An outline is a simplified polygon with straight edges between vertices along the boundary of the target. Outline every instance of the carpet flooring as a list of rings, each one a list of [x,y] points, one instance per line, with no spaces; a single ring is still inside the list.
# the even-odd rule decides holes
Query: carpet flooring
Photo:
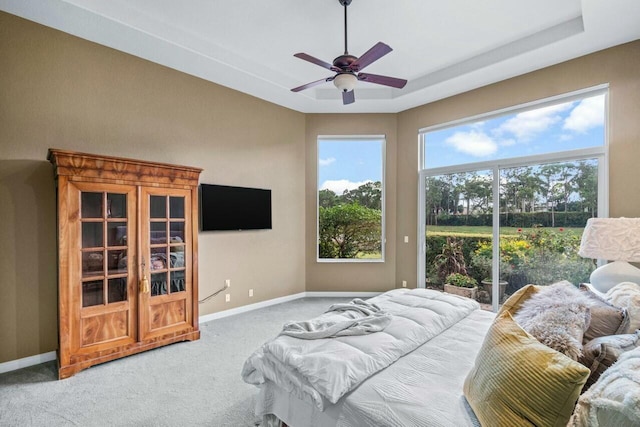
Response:
[[[0,375],[0,426],[18,427],[37,426],[135,426],[148,427],[175,426],[227,426],[231,427],[256,426],[260,422],[253,416],[253,406],[257,388],[243,382],[240,376],[242,365],[249,355],[265,341],[277,335],[286,321],[308,319],[322,313],[333,303],[348,301],[352,298],[304,298],[200,324],[201,340],[174,344],[92,367],[64,380],[57,380],[56,363],[50,362]]]

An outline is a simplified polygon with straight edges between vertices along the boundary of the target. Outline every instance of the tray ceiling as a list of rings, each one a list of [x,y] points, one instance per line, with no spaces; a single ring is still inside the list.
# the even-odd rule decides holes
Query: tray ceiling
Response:
[[[293,57],[293,53],[304,52],[328,62],[343,53],[343,9],[337,0],[245,0],[241,1],[195,0],[180,2],[168,0],[0,0],[0,9],[25,18],[301,112],[397,112],[640,38],[640,0],[603,0],[490,0],[482,2],[464,0],[434,1],[414,0],[353,0],[348,9],[348,36],[350,53],[359,56],[380,40],[391,46],[393,51],[368,67],[365,72],[409,79],[405,88],[397,89],[361,82],[356,87],[356,103],[343,106],[339,92],[330,82],[295,94],[291,88],[332,75],[330,71]]]

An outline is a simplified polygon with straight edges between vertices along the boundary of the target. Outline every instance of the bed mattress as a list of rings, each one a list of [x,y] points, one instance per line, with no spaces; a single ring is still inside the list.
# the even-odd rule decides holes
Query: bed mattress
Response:
[[[256,415],[262,417],[271,413],[291,427],[313,426],[322,427],[336,426],[347,427],[401,427],[420,426],[447,427],[480,426],[462,393],[464,379],[472,367],[485,335],[496,314],[490,312],[476,310],[448,329],[369,378],[334,404],[327,405],[322,412],[312,403],[298,399],[269,381],[261,385],[256,404]]]

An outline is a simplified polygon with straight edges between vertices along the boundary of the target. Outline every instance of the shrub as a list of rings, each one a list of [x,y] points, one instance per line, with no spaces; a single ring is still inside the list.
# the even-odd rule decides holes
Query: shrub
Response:
[[[321,206],[319,210],[319,252],[320,258],[354,258],[361,252],[379,252],[381,248],[381,211],[362,206],[357,203],[343,204],[325,208]]]
[[[477,286],[477,281],[473,278],[469,276],[459,273],[452,273],[447,276],[444,283],[459,287],[472,288]]]
[[[447,238],[454,238],[457,243],[461,245],[462,254],[464,258],[467,271],[470,267],[473,271],[473,266],[467,263],[471,260],[474,252],[477,248],[480,242],[489,242],[492,240],[485,235],[475,235],[471,234],[465,235],[457,235],[453,236],[449,233],[429,233],[426,237],[426,251],[425,255],[427,274],[431,281],[438,280],[442,284],[446,275],[457,271],[449,271],[439,277],[438,263],[436,261],[436,257],[440,255],[443,247],[447,242]],[[474,272],[470,273],[475,277],[478,278]]]
[[[500,213],[500,226],[521,227],[527,228],[536,226],[549,227],[584,227],[585,223],[593,215],[589,212],[557,212],[532,212]],[[430,224],[435,225],[460,226],[464,225],[471,226],[492,226],[492,214],[482,214],[460,215],[441,214],[431,220]]]
[[[442,246],[441,253],[435,257],[435,264],[440,278],[444,280],[448,276],[453,273],[467,274],[466,263],[464,254],[462,248],[462,242],[453,237],[447,237],[445,242]]]
[[[580,257],[577,253],[580,243],[580,236],[570,233],[565,233],[561,230],[557,232],[540,228],[528,231],[512,238],[501,238],[500,245],[500,268],[501,278],[511,282],[516,280],[518,284],[531,283],[542,285],[547,285],[560,280],[568,280],[574,283],[586,282],[593,267],[591,261]],[[492,250],[490,241],[478,243],[478,248],[471,257],[471,265],[475,271],[480,271],[483,275],[491,273],[491,262]]]

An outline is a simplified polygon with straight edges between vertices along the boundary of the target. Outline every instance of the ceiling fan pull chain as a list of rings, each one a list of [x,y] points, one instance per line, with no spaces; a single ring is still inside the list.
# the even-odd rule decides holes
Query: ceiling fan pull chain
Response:
[[[344,55],[348,55],[347,33],[347,7],[350,2],[351,1],[345,1],[341,0],[341,4],[342,2],[344,6],[344,38],[345,42]]]

